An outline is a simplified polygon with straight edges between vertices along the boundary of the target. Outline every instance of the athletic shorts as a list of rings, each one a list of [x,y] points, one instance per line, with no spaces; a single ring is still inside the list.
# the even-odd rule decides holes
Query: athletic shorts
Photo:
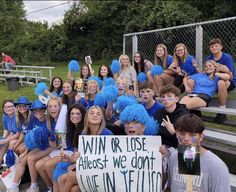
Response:
[[[186,95],[192,98],[193,97],[198,97],[205,101],[206,102],[206,106],[208,106],[211,99],[211,97],[210,96],[206,94],[200,93],[197,94],[193,93],[194,94],[190,94]]]

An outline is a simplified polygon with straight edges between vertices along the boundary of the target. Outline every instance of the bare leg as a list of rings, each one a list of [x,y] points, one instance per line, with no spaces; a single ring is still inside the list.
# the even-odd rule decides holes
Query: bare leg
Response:
[[[46,162],[45,163],[45,170],[48,177],[51,181],[51,183],[53,183],[53,179],[52,175],[57,163],[61,162],[59,161],[61,160],[57,157],[50,159]]]
[[[186,96],[184,96],[180,101],[179,103],[183,104],[187,105],[186,106],[189,110],[194,109],[201,108],[199,107],[204,107],[206,106],[206,102],[202,99],[198,97],[191,97],[193,98]]]
[[[8,148],[8,144],[5,144],[1,146],[0,149],[0,166],[2,163],[4,154],[5,154]]]
[[[227,90],[230,85],[230,82],[228,81],[219,80],[218,83],[218,101],[220,106],[226,106],[228,93]]]
[[[65,192],[70,192],[72,188],[74,185],[78,185],[77,179],[76,176],[76,172],[74,171],[70,171],[72,172],[69,172],[65,175],[67,175],[67,179],[65,185],[64,184],[63,189],[62,191]]]
[[[154,82],[157,89],[157,93],[155,94],[159,95],[160,93],[160,89],[163,87],[164,83],[164,82],[160,76],[156,75],[154,78]]]
[[[77,185],[76,185],[72,187],[71,192],[80,192],[79,186]]]
[[[62,192],[63,192],[63,186],[64,186],[67,179],[67,174],[64,174],[60,176],[57,183],[58,185],[59,191]]]
[[[52,183],[50,179],[46,173],[45,166],[45,162],[46,162],[51,158],[48,156],[45,157],[37,161],[35,165],[37,171],[47,186],[48,188],[52,188]]]
[[[174,78],[174,77],[165,73],[162,73],[160,76],[160,77],[162,80],[164,85],[171,84],[173,84],[175,79]]]
[[[33,155],[31,155],[27,158],[27,162],[29,169],[31,179],[31,183],[36,183],[37,181],[37,177],[38,177],[35,165],[36,161],[42,158],[43,157],[47,156],[53,149],[49,147],[49,149],[48,147],[45,151],[41,151],[37,149],[36,148],[37,152],[37,153]]]
[[[192,79],[188,79],[187,82],[188,85],[191,90],[193,90],[193,89],[195,85],[195,81]]]

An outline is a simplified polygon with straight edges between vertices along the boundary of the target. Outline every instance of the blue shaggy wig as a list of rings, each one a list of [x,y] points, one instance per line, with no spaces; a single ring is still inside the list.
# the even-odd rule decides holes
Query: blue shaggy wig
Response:
[[[117,99],[116,103],[115,104],[115,108],[120,112],[124,110],[127,106],[132,105],[137,103],[136,99],[134,97],[126,96],[119,96]]]
[[[119,73],[120,71],[120,67],[121,69],[120,64],[121,63],[117,60],[113,60],[111,65],[111,69],[112,73]]]
[[[53,180],[57,182],[59,177],[64,174],[67,173],[67,168],[72,164],[69,162],[59,162],[56,166],[55,170],[54,168],[53,176]]]
[[[142,124],[146,124],[145,123],[148,119],[148,114],[146,110],[142,104],[135,104],[128,106],[122,111],[120,115],[120,119],[122,123],[130,122],[134,121],[139,122]]]
[[[154,78],[155,75],[161,75],[163,72],[163,68],[159,65],[154,65],[151,69],[151,74]]]
[[[118,92],[118,88],[117,87],[113,85],[108,85],[110,86],[106,86],[104,87],[102,92],[106,102],[114,102],[117,98],[119,94]]]
[[[68,69],[73,72],[76,72],[76,74],[79,70],[79,62],[76,60],[71,60],[68,65]]]
[[[120,119],[122,123],[133,122],[138,122],[144,125],[145,127],[144,131],[144,135],[156,135],[158,132],[158,127],[159,127],[153,117],[150,117],[147,112],[143,105],[139,104],[135,104],[133,105],[128,106],[121,112],[120,117]]]
[[[138,82],[141,83],[147,80],[147,77],[145,73],[144,72],[140,72],[137,77]]]
[[[35,90],[35,94],[38,95],[44,95],[44,90],[47,89],[48,89],[47,84],[43,82],[40,82],[36,85]]]
[[[146,123],[145,122],[145,126],[144,135],[157,135],[159,132],[159,125],[155,120],[153,117],[149,116],[149,117]]]
[[[96,94],[94,100],[94,105],[96,106],[103,107],[103,109],[106,105],[106,103],[103,93],[100,92]]]

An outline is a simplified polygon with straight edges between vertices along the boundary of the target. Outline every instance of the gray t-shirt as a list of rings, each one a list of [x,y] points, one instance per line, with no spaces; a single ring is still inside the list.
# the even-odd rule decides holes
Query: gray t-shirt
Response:
[[[217,156],[213,153],[211,151],[207,150],[200,156],[200,162],[201,172],[200,176],[193,176],[193,192],[231,192],[230,183],[229,172],[227,167],[223,161]],[[186,191],[186,179],[183,175],[178,173],[178,152],[174,152],[170,157],[169,161],[168,176],[168,186],[171,187],[171,191],[174,192],[182,192]]]
[[[137,74],[135,70],[131,65],[129,68],[121,70],[120,74],[119,72],[119,77],[121,77],[127,79],[128,86],[129,85],[133,85],[133,82],[136,81],[137,81]]]

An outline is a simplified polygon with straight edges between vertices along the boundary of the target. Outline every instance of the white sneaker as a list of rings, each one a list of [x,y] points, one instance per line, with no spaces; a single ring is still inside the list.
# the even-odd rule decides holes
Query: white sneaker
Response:
[[[34,188],[29,188],[25,191],[28,192],[39,192],[39,187],[38,186]]]
[[[13,189],[9,188],[8,190],[7,188],[7,192],[19,192],[19,188]]]

